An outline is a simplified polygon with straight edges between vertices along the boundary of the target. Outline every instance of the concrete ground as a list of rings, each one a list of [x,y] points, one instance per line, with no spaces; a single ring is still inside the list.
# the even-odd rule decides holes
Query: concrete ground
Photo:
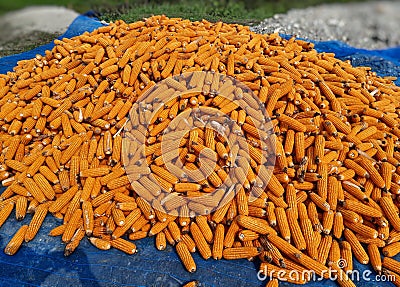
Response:
[[[40,45],[48,43],[64,33],[72,22],[78,15],[78,13],[72,10],[63,7],[51,6],[37,6],[33,7],[29,7],[8,13],[0,17],[0,56],[18,53],[28,50]]]
[[[285,14],[279,14],[265,20],[260,24],[252,27],[252,30],[261,33],[269,33],[278,32],[296,35],[300,37],[317,40],[340,40],[358,48],[376,49],[400,45],[400,1],[375,1],[371,2],[340,4],[328,4],[302,9],[294,9]],[[19,53],[49,42],[63,33],[78,14],[74,11],[62,7],[48,6],[38,6],[36,7],[28,7],[18,11],[11,12],[0,17],[0,56]]]

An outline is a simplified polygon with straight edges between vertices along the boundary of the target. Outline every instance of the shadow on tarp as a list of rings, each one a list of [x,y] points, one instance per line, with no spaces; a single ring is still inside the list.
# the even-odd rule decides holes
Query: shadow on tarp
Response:
[[[197,280],[201,282],[203,287],[221,286],[242,287],[256,287],[265,286],[266,282],[259,281],[256,276],[260,262],[252,262],[245,260],[226,261],[204,260],[196,253],[194,257],[197,264],[197,272],[191,274],[185,271],[171,245],[164,251],[156,251],[153,238],[147,238],[136,242],[139,253],[134,255],[127,255],[117,250],[101,251],[93,247],[85,238],[74,254],[69,257],[63,257],[64,246],[59,237],[54,238],[47,235],[51,229],[62,223],[49,215],[45,220],[44,225],[34,240],[24,245],[15,256],[8,256],[0,251],[0,286],[20,287],[18,286],[81,287],[139,286],[175,287],[192,280]],[[380,75],[400,76],[400,48],[372,51],[354,48],[337,41],[328,42],[314,42],[316,49],[320,52],[333,52],[341,59],[351,59],[353,64],[359,66],[371,66]],[[48,44],[24,53],[0,58],[0,73],[5,73],[13,68],[19,60],[32,58],[37,54],[44,54],[45,50],[53,48],[54,44]],[[65,34],[59,38],[71,37],[81,34],[86,31],[91,31],[103,25],[100,21],[84,16],[79,16],[74,21]],[[2,250],[21,224],[27,224],[31,218],[30,214],[23,222],[17,222],[13,213],[0,230],[0,246]],[[373,271],[368,277],[354,283],[358,286],[374,287],[378,285],[382,287],[395,286],[388,282],[377,282]],[[327,280],[311,282],[306,286],[337,286],[334,282]],[[372,270],[371,265],[362,265],[355,260],[353,269],[361,271]],[[280,286],[296,286],[285,282],[281,282]]]
[[[191,280],[200,280],[204,286],[260,286],[260,281],[257,280],[254,263],[246,260],[230,261],[218,261],[211,260],[205,261],[195,254],[195,259],[198,264],[196,273],[190,274],[182,266],[179,259],[171,246],[164,251],[157,251],[154,245],[154,238],[148,238],[136,242],[139,252],[134,255],[128,255],[117,250],[101,251],[91,245],[88,240],[84,239],[81,244],[71,256],[63,257],[64,245],[59,237],[51,237],[47,235],[52,228],[62,223],[60,220],[48,215],[36,239],[23,245],[16,255],[9,256],[0,251],[0,286],[43,286],[54,287],[59,286],[63,287],[70,286],[106,287],[113,286],[141,286],[178,287]],[[22,222],[16,221],[13,213],[1,229],[0,240],[2,250],[21,224],[29,224],[31,217],[29,214]]]
[[[0,286],[17,287],[21,286],[28,287],[38,286],[53,287],[106,287],[132,286],[178,287],[191,280],[197,280],[201,282],[203,287],[258,287],[265,286],[266,281],[257,280],[257,273],[260,263],[246,260],[238,260],[230,261],[222,260],[216,261],[212,259],[205,261],[197,253],[193,256],[197,264],[197,271],[192,274],[187,272],[183,267],[173,247],[169,246],[165,251],[157,251],[154,245],[154,238],[147,238],[136,242],[139,252],[134,255],[128,255],[114,249],[106,251],[99,250],[91,245],[87,239],[83,239],[82,243],[70,257],[63,256],[64,246],[59,237],[49,237],[48,232],[62,221],[48,215],[36,238],[32,241],[24,244],[16,255],[9,256],[0,251]],[[21,223],[15,220],[13,213],[1,229],[0,240],[0,246],[2,250],[21,224],[29,224],[31,217],[29,214]],[[366,279],[355,282],[357,286],[373,287],[377,286],[374,272],[366,273]],[[337,286],[333,281],[325,280],[321,281],[317,280],[306,285],[311,287],[328,286]],[[370,265],[362,265],[355,260],[353,268],[361,273],[367,270],[372,270]],[[393,286],[387,282],[378,282],[381,287]],[[280,286],[296,286],[285,282],[281,282]]]

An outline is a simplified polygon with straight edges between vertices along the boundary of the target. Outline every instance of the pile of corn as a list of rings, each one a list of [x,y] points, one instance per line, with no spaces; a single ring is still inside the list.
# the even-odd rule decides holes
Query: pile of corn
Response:
[[[61,236],[66,255],[72,254],[86,234],[92,244],[101,249],[116,248],[130,254],[136,253],[135,240],[155,235],[156,249],[163,250],[167,243],[173,245],[187,270],[193,273],[197,268],[190,253],[198,250],[204,259],[260,258],[262,270],[284,270],[290,282],[289,271],[312,270],[327,277],[329,268],[339,272],[338,283],[343,286],[354,286],[344,273],[352,269],[353,257],[363,264],[371,263],[376,272],[394,275],[396,285],[400,285],[400,263],[390,258],[400,252],[400,224],[399,211],[400,177],[399,128],[400,88],[394,85],[391,78],[379,77],[367,67],[354,67],[328,53],[317,53],[311,44],[294,39],[286,40],[276,35],[259,35],[240,25],[199,22],[156,16],[130,24],[119,21],[71,39],[56,40],[54,49],[32,59],[20,61],[13,71],[0,76],[1,168],[0,177],[6,189],[0,196],[0,227],[11,215],[21,220],[29,213],[33,214],[30,224],[21,227],[5,248],[5,253],[13,255],[22,244],[34,238],[48,213],[62,220],[62,224],[51,231],[50,236]],[[235,155],[241,152],[229,146],[224,136],[210,127],[200,128],[188,132],[179,142],[179,158],[187,168],[196,171],[179,177],[168,171],[160,150],[163,134],[171,120],[181,112],[201,106],[222,110],[241,128],[248,141],[249,158]],[[146,130],[136,129],[146,138],[145,161],[137,161],[128,176],[122,158],[135,159],[135,148],[130,145],[131,154],[123,154],[123,129],[127,124],[130,110],[140,96],[165,78],[167,87],[182,92],[189,88],[191,78],[176,79],[171,76],[198,71],[208,71],[202,79],[195,78],[202,91],[166,104]],[[249,88],[264,106],[273,124],[272,141],[276,152],[275,163],[269,182],[259,182],[264,169],[261,144],[265,137],[254,131],[259,127],[257,108],[250,103],[246,107],[238,103],[242,96],[235,90],[235,101],[228,103],[218,92],[223,83],[212,85],[213,74],[230,75]],[[218,188],[231,169],[244,183],[233,186],[236,195],[215,211],[209,212],[210,201],[192,203],[191,209],[183,200],[163,213],[161,188],[182,198],[192,198],[214,191],[220,201],[223,196]],[[200,152],[207,147],[218,163],[206,179],[196,183],[196,175],[203,172],[198,165]],[[250,188],[258,187],[257,199],[250,200]],[[141,195],[143,190],[151,192],[153,201]],[[342,257],[347,263],[342,270],[338,263]],[[242,168],[243,160],[247,160],[248,169]],[[143,106],[144,118],[149,107]],[[277,280],[270,280],[270,286],[277,284]],[[295,283],[307,283],[306,278]]]

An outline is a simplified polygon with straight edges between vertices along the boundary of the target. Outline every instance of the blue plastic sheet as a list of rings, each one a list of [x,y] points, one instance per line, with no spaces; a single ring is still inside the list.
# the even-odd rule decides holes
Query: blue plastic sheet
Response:
[[[194,257],[197,264],[197,271],[193,274],[186,272],[172,247],[168,246],[167,250],[161,252],[156,250],[153,237],[137,241],[138,253],[131,256],[117,250],[101,251],[93,247],[88,241],[84,240],[75,252],[69,257],[63,257],[64,246],[61,242],[59,237],[54,238],[47,235],[52,228],[62,223],[49,215],[35,240],[23,245],[19,252],[14,256],[8,256],[0,251],[0,286],[14,287],[19,286],[79,287],[142,286],[179,286],[191,280],[199,280],[204,287],[219,286],[241,286],[254,287],[265,286],[266,281],[257,280],[257,274],[259,263],[246,260],[226,261],[204,260],[196,253]],[[350,59],[355,66],[370,66],[380,75],[400,76],[400,47],[383,50],[369,50],[357,49],[336,41],[315,42],[316,49],[320,52],[333,52],[341,59]],[[95,19],[80,15],[71,25],[66,33],[59,38],[72,37],[95,29],[103,24]],[[54,44],[49,44],[21,54],[0,58],[0,73],[5,73],[13,68],[19,60],[32,58],[37,54],[43,54],[46,49],[51,49]],[[371,265],[362,265],[355,260],[354,269],[360,272],[361,278],[355,282],[357,286],[377,286],[386,287],[395,285],[387,282],[378,282],[374,272],[361,274],[364,270],[372,270]],[[32,216],[28,216],[23,222],[17,222],[12,215],[0,230],[0,247],[2,250],[21,224],[27,224]],[[328,280],[311,282],[308,286],[337,286],[334,282]],[[295,286],[284,282],[280,286]]]

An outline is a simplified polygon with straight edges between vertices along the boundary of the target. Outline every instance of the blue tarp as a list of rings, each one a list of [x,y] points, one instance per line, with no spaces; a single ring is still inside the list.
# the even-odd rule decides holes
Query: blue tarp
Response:
[[[245,260],[227,261],[203,260],[198,254],[194,255],[197,266],[197,272],[190,274],[182,266],[173,248],[169,246],[166,251],[156,251],[153,237],[137,241],[138,253],[130,256],[116,250],[101,251],[92,246],[88,241],[84,240],[75,252],[69,257],[63,257],[64,246],[59,237],[54,238],[47,235],[52,228],[62,223],[49,215],[35,240],[24,245],[15,256],[8,256],[0,251],[0,286],[14,287],[21,286],[77,287],[146,286],[179,286],[191,280],[199,280],[204,287],[219,286],[238,286],[254,287],[265,286],[266,281],[257,280],[257,273],[259,262],[252,262]],[[355,66],[370,66],[380,75],[400,76],[400,47],[383,50],[372,50],[357,49],[336,41],[315,42],[315,46],[318,51],[333,52],[341,59],[350,59]],[[91,31],[104,24],[95,19],[80,15],[71,25],[66,33],[59,38],[72,37],[87,31]],[[49,44],[21,54],[0,58],[0,73],[5,73],[13,68],[19,60],[32,58],[37,54],[43,54],[46,49],[51,49],[54,44]],[[372,270],[370,265],[362,265],[355,261],[354,269],[360,271],[360,280],[355,282],[357,286],[379,286],[384,287],[395,286],[387,282],[378,282],[374,272],[364,273],[365,278],[361,278],[364,270]],[[29,223],[30,215],[21,223],[11,218],[0,228],[0,249],[3,249],[20,225]],[[308,286],[337,286],[331,280],[310,282]],[[295,286],[287,283],[281,283],[281,286]]]

